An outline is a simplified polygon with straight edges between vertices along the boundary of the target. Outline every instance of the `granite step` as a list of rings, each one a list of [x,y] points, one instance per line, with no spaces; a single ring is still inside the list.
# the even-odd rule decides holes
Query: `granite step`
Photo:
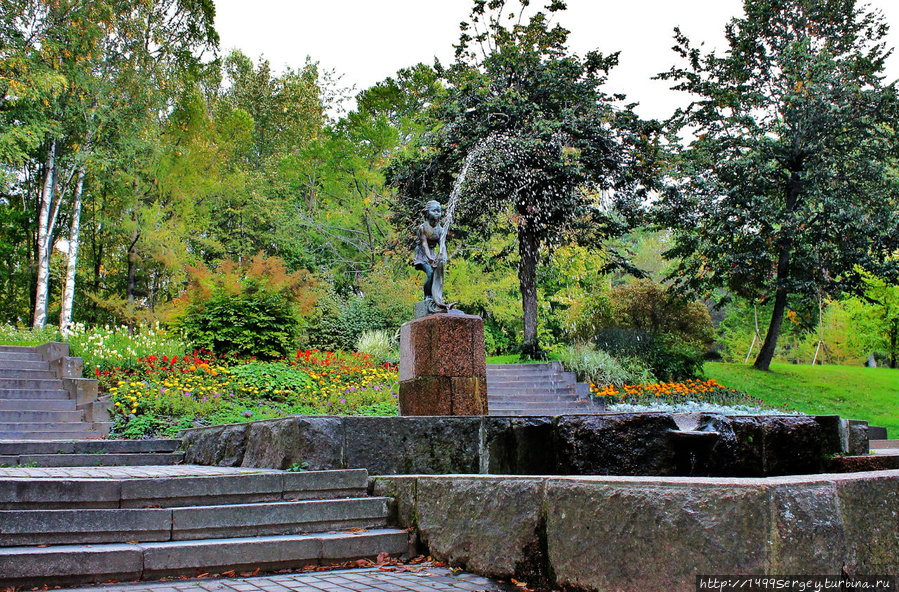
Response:
[[[111,453],[119,454],[136,453],[150,453],[154,452],[167,453],[175,452],[181,446],[181,441],[177,439],[149,439],[147,440],[99,440],[77,441],[66,440],[46,441],[0,441],[0,454],[53,454],[57,453],[68,454],[88,454]]]
[[[368,472],[363,469],[302,472],[273,471],[245,472],[226,476],[179,476],[138,479],[99,479],[77,478],[39,479],[0,478],[0,510],[26,509],[55,510],[66,509],[166,508],[287,501],[332,499],[362,497],[366,496]]]
[[[58,379],[57,375],[49,369],[28,369],[6,368],[0,368],[0,381],[4,382],[8,379],[32,380],[47,379]]]
[[[0,355],[17,354],[21,354],[40,355],[36,353],[36,348],[32,346],[22,346],[0,345]]]
[[[568,415],[593,415],[597,411],[590,409],[567,409],[555,408],[545,409],[524,408],[520,409],[515,409],[496,411],[490,410],[490,416],[495,417],[554,417]]]
[[[554,408],[558,409],[569,408],[591,408],[591,404],[586,401],[567,400],[565,401],[498,401],[488,400],[488,407],[491,411],[496,410],[520,408]]]
[[[4,412],[3,417],[6,417],[5,412],[18,411],[75,411],[75,401],[67,398],[51,399],[9,398],[4,398],[0,397],[0,412]]]
[[[184,453],[134,453],[122,454],[108,453],[86,454],[62,454],[64,453],[8,456],[1,456],[9,466],[64,467],[100,467],[123,466],[173,465],[183,462]]]
[[[33,351],[0,351],[0,361],[11,361],[34,362],[44,362],[42,355]]]
[[[41,360],[11,360],[0,357],[0,370],[36,371],[50,371],[50,366],[48,362]]]
[[[517,396],[520,395],[535,395],[546,394],[554,396],[573,396],[575,393],[574,385],[569,385],[565,387],[548,388],[530,387],[495,387],[489,388],[489,395]]]
[[[561,362],[539,362],[537,363],[505,364],[488,364],[487,367],[488,371],[495,370],[510,370],[535,371],[549,369],[562,370]]]
[[[551,388],[573,386],[575,383],[573,377],[569,379],[517,379],[513,380],[497,379],[488,378],[488,383],[492,388],[513,386],[518,387],[537,386],[541,388]]]
[[[0,386],[4,390],[17,390],[38,391],[63,390],[63,381],[59,379],[46,378],[8,377],[0,380]]]
[[[5,431],[0,423],[0,440],[53,441],[63,438],[72,440],[99,439],[106,435],[111,427],[111,421],[106,425],[102,424],[104,429],[96,430],[93,425],[83,424],[82,428],[78,430],[75,429],[63,432],[57,430],[49,431],[42,430],[38,431],[33,430],[25,431],[18,430],[12,431]]]
[[[573,390],[562,392],[546,392],[548,391],[526,392],[517,391],[514,393],[490,393],[487,397],[487,401],[494,401],[501,403],[515,401],[522,403],[531,403],[550,402],[563,403],[566,401],[575,401],[584,400],[580,397],[576,396]]]
[[[27,410],[4,410],[0,416],[4,424],[14,422],[19,425],[26,425],[30,424],[41,425],[47,425],[66,424],[71,423],[81,425],[84,413],[80,410],[42,410],[31,409]]]
[[[72,585],[118,581],[146,580],[178,576],[196,576],[202,573],[219,574],[235,571],[271,571],[300,568],[312,565],[331,565],[357,559],[375,559],[381,552],[396,557],[407,553],[409,549],[409,535],[406,531],[387,528],[310,534],[124,544],[78,545],[35,547],[19,547],[0,549],[0,586]]]
[[[121,543],[134,541],[147,542],[224,538],[239,536],[266,536],[342,530],[353,528],[379,528],[387,525],[387,498],[370,497],[342,499],[160,508],[25,510],[0,510],[0,547],[44,545]]]
[[[32,399],[36,400],[51,399],[57,400],[70,398],[69,392],[62,388],[29,389],[17,388],[10,388],[4,385],[4,382],[0,382],[0,398],[5,399]],[[61,380],[59,385],[61,388]]]
[[[0,435],[18,432],[28,433],[35,432],[51,432],[56,431],[68,438],[68,434],[72,432],[78,432],[90,427],[89,425],[81,421],[63,422],[8,422],[4,421],[0,423]],[[14,439],[4,435],[2,439]]]
[[[537,367],[525,367],[521,368],[511,367],[503,367],[499,368],[489,365],[487,367],[487,374],[490,376],[512,376],[525,375],[529,376],[534,375],[546,375],[561,374],[561,369],[545,366]]]
[[[366,496],[368,473],[364,470],[293,472],[257,469],[185,466],[178,467],[49,469],[6,469],[0,482],[0,586],[78,585],[113,580],[121,581],[248,570],[270,571],[377,557],[381,553],[399,557],[410,550],[409,532],[387,528],[389,498]],[[49,444],[25,443],[38,448]]]
[[[899,449],[899,439],[871,439],[868,446],[872,449]]]

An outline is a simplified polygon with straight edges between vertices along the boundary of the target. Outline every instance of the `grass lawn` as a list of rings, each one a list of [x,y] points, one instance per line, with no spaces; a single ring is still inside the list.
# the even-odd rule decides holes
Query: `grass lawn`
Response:
[[[716,363],[707,362],[704,367],[706,377],[712,378],[729,388],[739,390],[760,399],[770,406],[787,406],[808,414],[837,414],[844,418],[867,420],[869,424],[887,427],[889,438],[899,438],[899,370],[884,368],[870,368],[851,366],[822,366],[779,364],[771,364],[771,372],[760,372],[753,369],[751,365]]]
[[[509,355],[487,356],[486,361],[487,364],[510,364],[523,363],[518,354],[511,354]]]

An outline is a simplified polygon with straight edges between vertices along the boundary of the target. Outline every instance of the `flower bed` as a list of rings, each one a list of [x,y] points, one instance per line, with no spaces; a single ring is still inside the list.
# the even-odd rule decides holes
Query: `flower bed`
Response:
[[[785,409],[772,410],[760,400],[734,389],[729,389],[711,379],[706,381],[692,380],[681,382],[625,385],[619,389],[612,385],[601,388],[594,384],[589,385],[591,394],[604,400],[607,409],[615,411],[638,411],[659,410],[681,412],[733,409],[735,413],[749,413],[756,414],[764,412],[787,413],[792,411]]]
[[[182,356],[150,355],[139,359],[136,367],[124,370],[117,368],[94,371],[101,382],[101,390],[111,395],[114,403],[115,436],[134,437],[157,434],[173,435],[182,428],[270,418],[296,414],[396,415],[398,372],[394,366],[379,364],[368,355],[313,351],[297,352],[295,359],[272,362],[220,360],[202,351]]]

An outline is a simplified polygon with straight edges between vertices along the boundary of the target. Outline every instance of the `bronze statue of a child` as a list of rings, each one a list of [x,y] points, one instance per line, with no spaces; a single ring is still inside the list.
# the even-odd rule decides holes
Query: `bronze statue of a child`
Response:
[[[425,300],[434,300],[437,304],[442,304],[443,273],[447,258],[445,252],[441,251],[440,246],[441,240],[444,230],[439,224],[442,213],[442,207],[437,201],[431,200],[424,205],[425,221],[418,228],[416,232],[416,246],[413,256],[414,267],[426,273],[426,280],[423,288]]]

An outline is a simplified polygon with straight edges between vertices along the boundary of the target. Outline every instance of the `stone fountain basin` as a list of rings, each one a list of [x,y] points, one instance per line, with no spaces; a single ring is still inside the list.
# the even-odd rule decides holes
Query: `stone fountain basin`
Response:
[[[183,433],[186,463],[283,469],[306,461],[310,469],[364,468],[374,475],[421,474],[474,474],[762,477],[819,473],[830,470],[834,456],[865,454],[869,450],[865,422],[843,420],[837,416],[727,416],[703,413],[687,416],[664,413],[605,413],[544,417],[453,416],[445,417],[359,417],[301,416],[188,430]]]

